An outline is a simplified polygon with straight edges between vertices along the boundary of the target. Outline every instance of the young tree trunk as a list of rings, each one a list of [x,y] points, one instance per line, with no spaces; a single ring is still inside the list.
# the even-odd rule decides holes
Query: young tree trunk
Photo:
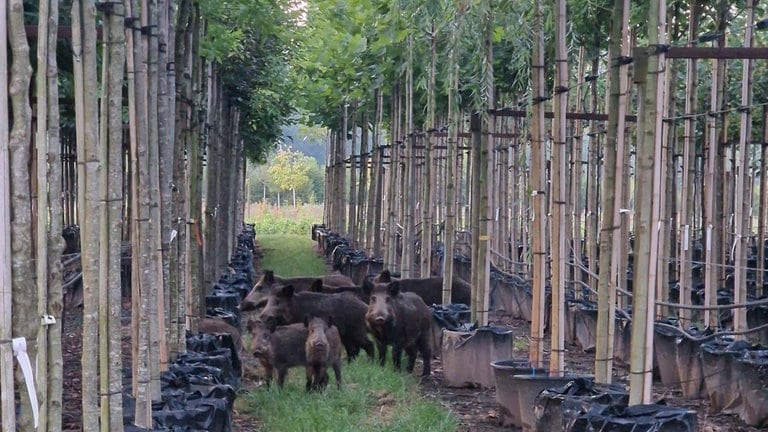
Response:
[[[204,85],[203,76],[204,65],[199,53],[199,43],[201,30],[201,21],[198,5],[193,2],[191,23],[185,32],[184,74],[185,80],[190,77],[183,87],[184,99],[187,103],[188,126],[185,139],[188,155],[187,183],[183,192],[186,196],[187,208],[187,235],[189,239],[187,251],[187,272],[184,277],[187,278],[187,326],[192,333],[197,331],[198,319],[205,317],[205,304],[203,300],[205,291],[203,272],[204,268],[202,226],[203,219],[202,208],[202,161],[201,138],[204,126],[199,120],[198,110],[203,106]]]
[[[107,282],[108,286],[108,312],[109,319],[108,330],[102,337],[108,337],[109,341],[108,358],[101,361],[108,362],[109,425],[102,419],[102,430],[119,432],[123,430],[123,410],[122,379],[123,373],[122,350],[122,312],[121,271],[122,249],[121,245],[123,220],[122,215],[123,202],[125,198],[123,194],[124,171],[123,160],[123,89],[126,54],[125,43],[124,9],[122,4],[116,4],[108,16],[109,46],[108,81],[102,84],[107,86],[108,101],[108,150],[104,155],[108,163],[107,169],[108,197],[109,260],[110,265]]]
[[[653,359],[653,330],[657,264],[659,237],[658,227],[661,219],[660,208],[664,185],[661,177],[662,167],[661,119],[663,114],[660,104],[662,100],[663,76],[661,72],[664,59],[663,53],[655,50],[658,45],[665,43],[665,0],[651,1],[648,17],[649,46],[646,50],[648,70],[636,69],[636,79],[640,104],[638,115],[637,170],[635,244],[635,264],[630,375],[630,404],[650,403],[652,396],[651,392]]]
[[[335,202],[335,223],[338,224],[338,232],[346,238],[347,205],[345,194],[346,175],[345,168],[344,157],[346,150],[348,131],[348,105],[343,106],[343,113],[341,129],[338,133],[338,139],[336,147],[335,162],[335,173],[334,178],[336,182],[334,194]]]
[[[585,220],[586,252],[589,268],[594,272],[597,261],[598,225],[598,203],[600,186],[601,182],[599,161],[600,147],[600,134],[597,130],[597,122],[593,120],[589,124],[588,162],[587,167],[587,183]],[[590,112],[595,113],[599,110],[597,80],[592,80],[591,85],[591,91],[589,107]],[[597,77],[599,71],[599,57],[594,57],[590,74]],[[598,280],[593,276],[589,276],[589,287],[594,287],[598,285]]]
[[[554,113],[552,158],[551,162],[552,202],[552,234],[551,238],[552,270],[552,306],[550,323],[551,329],[551,352],[549,370],[551,375],[558,375],[563,373],[565,366],[563,354],[565,346],[565,297],[566,261],[568,257],[566,247],[568,243],[567,216],[567,188],[566,121],[568,77],[568,60],[566,42],[566,0],[556,0],[555,5],[555,39],[555,73],[553,109]]]
[[[530,358],[531,367],[544,367],[543,346],[545,303],[546,263],[546,225],[547,209],[545,155],[545,89],[543,15],[543,7],[542,0],[535,0],[536,13],[533,25],[534,41],[531,70],[532,92],[533,103],[530,127],[531,139],[531,171],[529,184],[533,198],[533,224],[531,225],[533,264],[533,289]]]
[[[0,339],[7,340],[11,339],[13,335],[12,329],[13,321],[12,303],[13,299],[12,290],[7,288],[12,286],[12,267],[11,194],[10,186],[11,178],[9,147],[10,108],[8,90],[8,74],[3,72],[0,76],[0,267],[0,287],[6,288],[0,289]],[[16,431],[16,409],[14,392],[15,388],[13,380],[14,362],[12,346],[8,344],[0,344],[0,420],[8,431]],[[0,7],[0,70],[8,71],[8,56],[7,7]]]
[[[415,250],[415,235],[414,217],[416,197],[413,190],[416,185],[415,168],[416,164],[415,151],[415,140],[413,116],[413,40],[409,35],[408,42],[408,57],[405,75],[406,90],[405,95],[405,126],[401,134],[405,146],[402,195],[403,215],[402,254],[401,268],[402,278],[409,278],[415,276],[413,271]]]
[[[749,154],[750,150],[752,133],[752,118],[751,109],[743,109],[740,114],[740,127],[738,157],[736,161],[736,185],[734,209],[734,216],[736,237],[734,247],[734,304],[745,303],[747,299],[747,256],[749,252],[749,244],[751,237],[750,214],[752,203],[749,186],[751,179]],[[741,98],[741,107],[751,107],[753,98],[752,79],[752,62],[748,59],[743,59]],[[733,309],[733,329],[738,332],[747,330],[747,310],[742,308]],[[753,45],[753,26],[746,26],[744,33],[744,46],[750,49]],[[754,0],[746,0],[746,23],[754,23]],[[743,335],[736,338],[744,339]]]
[[[172,207],[171,222],[172,229],[176,232],[176,241],[170,240],[169,277],[171,330],[169,357],[172,362],[180,354],[186,352],[186,316],[188,296],[187,264],[186,250],[188,246],[187,222],[188,218],[185,193],[188,183],[185,156],[188,138],[191,131],[191,98],[186,100],[187,92],[191,92],[191,72],[188,68],[185,57],[190,47],[186,34],[191,25],[191,1],[185,0],[179,4],[178,14],[174,25],[174,15],[166,12],[172,27],[168,31],[169,46],[167,56],[169,60],[173,59],[173,68],[169,70],[167,88],[172,102],[169,109],[173,111],[174,124],[172,137],[173,155],[173,183],[168,185],[171,192]]]
[[[122,325],[121,316],[122,306],[120,273],[121,269],[122,214],[123,202],[123,153],[122,96],[123,72],[125,64],[124,48],[125,38],[123,5],[119,4],[112,9],[103,7],[102,12],[106,15],[102,53],[102,86],[106,87],[101,98],[101,116],[98,154],[103,164],[100,173],[100,227],[99,254],[100,268],[99,278],[102,282],[99,291],[99,336],[100,426],[102,431],[123,430],[122,385]]]
[[[768,175],[764,174],[768,172],[768,106],[763,106],[762,139],[760,162],[760,185],[758,219],[758,269],[756,281],[756,285],[757,289],[756,296],[760,297],[766,294],[764,290],[764,285],[766,281],[766,268],[765,264],[766,260],[765,250],[766,234],[766,210],[768,207]]]
[[[201,303],[201,317],[205,317],[205,297],[208,293],[217,276],[216,272],[217,262],[216,254],[217,248],[217,222],[220,216],[218,211],[220,192],[218,188],[218,167],[221,163],[220,158],[220,138],[222,127],[220,121],[222,93],[215,64],[210,64],[207,68],[208,95],[206,128],[209,128],[205,145],[205,163],[203,169],[203,181],[205,185],[204,200],[205,206],[203,227],[204,231],[204,257],[203,292],[200,299]]]
[[[388,268],[394,272],[398,272],[398,265],[396,261],[397,253],[397,216],[398,178],[400,159],[400,145],[398,141],[398,118],[400,94],[399,80],[395,82],[392,92],[392,108],[393,120],[391,123],[392,132],[390,136],[390,156],[389,171],[386,176],[389,180],[387,194],[387,222],[386,235],[384,268]]]
[[[38,22],[37,53],[37,72],[35,76],[35,94],[37,98],[36,117],[36,128],[34,141],[36,150],[34,155],[36,172],[35,184],[32,199],[36,201],[36,215],[33,210],[33,232],[35,236],[35,273],[37,289],[38,313],[41,317],[47,315],[48,292],[47,294],[48,276],[48,217],[49,209],[47,189],[48,170],[47,157],[49,143],[47,139],[48,118],[47,62],[48,38],[48,17],[50,5],[47,0],[39,1]],[[37,396],[39,403],[39,425],[43,431],[47,429],[47,386],[41,383],[47,383],[47,329],[42,325],[37,334],[38,355],[36,361],[37,379],[40,384],[37,388]]]
[[[173,194],[174,172],[174,112],[175,88],[172,84],[175,74],[173,70],[174,65],[173,52],[174,38],[172,34],[171,23],[174,11],[170,8],[171,0],[162,0],[158,2],[157,17],[157,57],[159,68],[157,72],[157,118],[158,140],[158,176],[157,180],[160,212],[159,236],[160,250],[160,260],[163,292],[162,303],[164,305],[161,338],[166,340],[163,351],[164,356],[161,360],[161,369],[166,371],[168,362],[174,359],[178,350],[178,337],[175,331],[179,329],[173,325],[177,322],[178,298],[177,252],[172,244],[172,230],[178,230],[173,218],[178,216]]]
[[[44,344],[48,355],[39,354],[38,359],[44,359],[46,363],[38,363],[38,378],[38,389],[44,389],[45,396],[37,398],[41,404],[39,430],[54,432],[61,431],[63,380],[63,361],[61,340],[63,311],[62,270],[61,256],[64,248],[64,242],[61,236],[62,228],[62,170],[59,132],[60,128],[58,78],[56,51],[58,36],[59,2],[50,2],[47,14],[43,14],[41,9],[41,24],[44,19],[48,21],[48,28],[47,32],[39,31],[39,40],[47,36],[46,44],[47,66],[45,73],[46,85],[37,94],[47,93],[47,103],[43,104],[38,100],[38,105],[45,105],[47,111],[44,117],[38,114],[38,122],[43,123],[42,117],[46,119],[46,127],[45,136],[47,147],[45,158],[48,162],[47,195],[47,205],[50,218],[47,240],[47,284],[46,291],[47,303],[41,312],[53,316],[57,321],[44,327],[39,334],[46,335],[47,341],[39,340],[38,346],[42,351]],[[44,189],[38,188],[40,194]]]
[[[127,36],[129,48],[127,58],[129,74],[129,120],[131,136],[132,208],[132,291],[134,332],[132,336],[133,352],[133,387],[136,399],[135,424],[140,427],[150,427],[152,423],[152,411],[151,400],[154,393],[150,382],[157,352],[150,347],[152,320],[156,320],[156,302],[154,306],[152,293],[156,281],[157,269],[154,264],[155,256],[152,240],[152,225],[150,211],[148,156],[149,125],[148,110],[148,72],[146,66],[149,48],[148,36],[142,36],[141,27],[149,26],[148,5],[144,4],[141,9],[137,0],[132,0],[126,3],[126,16],[141,15],[141,23],[134,23]]]
[[[578,287],[578,282],[583,281],[583,272],[580,266],[583,261],[583,254],[582,241],[584,237],[582,229],[584,221],[583,216],[582,184],[583,161],[582,152],[584,135],[582,122],[573,122],[573,134],[570,165],[571,165],[570,198],[570,215],[573,263],[572,271],[568,272],[574,280],[574,287]],[[585,76],[586,62],[586,48],[583,43],[579,48],[577,75],[580,79]],[[584,112],[584,85],[579,85],[575,90],[575,112]],[[576,298],[584,298],[583,289],[578,289],[573,293]],[[606,190],[612,190],[608,184],[606,179]],[[615,55],[609,58],[614,59]],[[610,79],[613,84],[614,79]],[[606,154],[606,162],[608,157]]]
[[[383,149],[381,145],[381,129],[383,110],[383,92],[377,88],[374,94],[375,102],[375,106],[373,126],[373,139],[371,149],[373,155],[371,185],[372,193],[369,194],[369,200],[367,208],[368,213],[367,220],[368,245],[367,256],[372,257],[381,257],[381,226],[383,197],[382,195],[384,171],[383,160]]]
[[[349,203],[347,224],[348,238],[353,248],[357,248],[357,208],[358,204],[356,191],[357,183],[357,172],[358,156],[356,155],[357,139],[357,104],[353,102],[352,109],[350,130],[351,128],[350,157],[349,155],[350,167],[349,176],[350,180],[349,185]],[[362,155],[360,155],[360,163],[362,163]],[[345,134],[347,133],[345,129]]]
[[[457,205],[456,200],[459,168],[458,159],[458,135],[460,116],[458,99],[459,83],[459,66],[458,62],[459,50],[459,43],[461,35],[461,26],[464,16],[464,9],[460,7],[456,12],[450,38],[449,60],[448,71],[449,76],[448,99],[448,134],[446,154],[447,162],[446,189],[446,211],[445,236],[443,258],[443,271],[442,304],[451,304],[454,265],[455,235],[457,224]]]
[[[159,182],[158,80],[158,40],[157,36],[158,16],[158,0],[142,0],[142,24],[147,19],[146,23],[152,30],[146,33],[141,33],[144,37],[143,44],[148,54],[147,75],[147,110],[149,139],[147,143],[146,175],[149,216],[147,235],[147,250],[150,254],[149,277],[153,284],[149,291],[150,313],[150,348],[152,352],[150,359],[150,385],[152,400],[158,400],[160,396],[160,371],[167,369],[167,354],[165,312],[165,289],[163,283],[161,239],[161,218]]]
[[[362,249],[365,247],[366,235],[365,229],[366,227],[365,220],[366,192],[368,188],[369,170],[370,170],[369,161],[370,154],[368,149],[369,133],[368,123],[369,125],[368,110],[366,109],[362,111],[361,126],[361,131],[359,151],[360,157],[359,167],[360,171],[360,176],[359,185],[357,189],[357,202],[356,227],[357,233],[358,249]]]
[[[620,182],[623,175],[625,146],[625,125],[627,81],[625,70],[626,66],[619,59],[628,53],[628,41],[626,37],[629,15],[629,0],[615,0],[612,18],[612,29],[609,56],[612,75],[608,108],[609,117],[605,150],[605,191],[615,191],[603,194],[602,201],[603,214],[600,241],[600,275],[598,287],[598,308],[595,362],[595,378],[597,382],[608,384],[612,382],[613,360],[613,343],[614,337],[618,258],[620,254],[616,245],[622,242],[620,224],[621,217],[620,212],[623,195],[623,189]]]
[[[425,130],[427,131],[424,165],[424,182],[422,194],[422,234],[421,238],[420,277],[431,277],[433,207],[432,180],[434,176],[432,169],[433,160],[432,158],[434,138],[433,134],[436,130],[435,115],[435,89],[437,54],[437,37],[434,20],[431,25],[430,48],[430,60],[427,90],[427,117]]]
[[[99,152],[98,110],[97,91],[98,86],[97,69],[95,3],[91,0],[73,2],[72,17],[77,134],[78,188],[78,206],[80,218],[82,251],[81,258],[83,273],[83,305],[82,376],[82,398],[83,430],[99,430],[99,383],[98,379],[99,327],[99,289],[101,285],[99,269],[99,233],[98,228],[103,222],[99,210],[99,193],[100,177],[103,167]]]

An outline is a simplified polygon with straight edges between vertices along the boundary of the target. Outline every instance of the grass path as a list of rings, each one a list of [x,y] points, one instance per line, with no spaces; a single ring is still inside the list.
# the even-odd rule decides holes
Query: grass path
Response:
[[[261,269],[273,270],[277,275],[285,277],[310,276],[319,276],[328,273],[328,269],[324,261],[315,251],[315,244],[308,235],[262,235],[257,237],[257,241],[260,245],[264,253],[261,263]]]
[[[238,397],[236,403],[241,411],[248,413],[259,420],[258,431],[282,432],[342,432],[419,431],[452,432],[457,430],[458,422],[455,416],[434,400],[427,400],[421,394],[416,376],[393,371],[390,361],[384,368],[368,361],[364,354],[351,363],[344,362],[342,367],[343,385],[340,391],[335,388],[335,379],[331,373],[331,384],[325,392],[307,394],[304,389],[304,368],[293,368],[290,372],[284,389],[256,387]],[[256,237],[264,253],[261,269],[269,269],[281,276],[323,275],[329,272],[323,259],[315,252],[314,243],[306,236],[274,235]]]

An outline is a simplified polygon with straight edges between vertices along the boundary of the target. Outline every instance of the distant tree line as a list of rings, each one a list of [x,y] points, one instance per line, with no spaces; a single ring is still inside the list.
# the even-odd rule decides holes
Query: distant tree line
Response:
[[[280,148],[274,153],[267,157],[267,164],[259,165],[249,163],[247,170],[246,183],[246,199],[248,203],[263,202],[275,205],[288,205],[313,204],[322,202],[324,198],[324,169],[320,166],[315,158],[294,150],[288,146]]]

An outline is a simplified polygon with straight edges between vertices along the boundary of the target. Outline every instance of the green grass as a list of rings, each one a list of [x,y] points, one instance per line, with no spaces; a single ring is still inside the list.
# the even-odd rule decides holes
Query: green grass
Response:
[[[244,396],[241,407],[257,416],[261,421],[261,431],[289,432],[310,431],[358,432],[403,431],[456,431],[458,426],[456,418],[437,403],[423,398],[420,394],[415,376],[394,372],[390,363],[384,368],[370,362],[363,354],[350,364],[345,362],[342,367],[343,385],[340,391],[335,388],[335,377],[330,370],[330,386],[322,393],[306,393],[304,387],[304,368],[292,368],[284,388],[260,388]]]
[[[259,431],[280,432],[335,432],[430,431],[441,432],[456,431],[458,427],[457,418],[437,402],[422,397],[416,377],[412,374],[394,372],[390,359],[384,368],[369,361],[366,355],[362,354],[354,362],[342,364],[343,385],[341,390],[336,390],[335,375],[330,371],[330,384],[326,392],[306,394],[305,389],[305,373],[302,367],[292,368],[284,389],[260,387],[244,393],[236,400],[237,410],[259,418]],[[256,239],[265,253],[260,267],[273,270],[280,276],[322,275],[329,273],[326,265],[316,252],[308,231],[301,235],[257,235]]]
[[[277,275],[285,277],[310,276],[319,276],[328,273],[327,267],[324,261],[316,252],[309,233],[302,235],[278,234],[274,235],[257,235],[256,240],[264,252],[264,256],[261,262],[261,268],[275,271]]]

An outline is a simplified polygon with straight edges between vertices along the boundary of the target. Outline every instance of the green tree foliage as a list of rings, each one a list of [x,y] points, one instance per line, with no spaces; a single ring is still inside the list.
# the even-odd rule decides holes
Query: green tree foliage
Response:
[[[305,187],[309,182],[309,178],[308,174],[309,170],[308,158],[299,153],[288,150],[280,149],[271,160],[267,171],[277,188],[283,191],[293,191]]]
[[[206,36],[202,43],[202,54],[218,62],[226,91],[235,107],[239,108],[242,115],[240,121],[240,133],[245,143],[245,154],[251,160],[264,162],[269,151],[273,149],[282,133],[282,128],[289,120],[294,111],[293,86],[289,73],[292,56],[291,46],[296,20],[296,12],[287,1],[276,2],[267,0],[227,0],[220,2],[200,2],[201,10],[207,21]]]

